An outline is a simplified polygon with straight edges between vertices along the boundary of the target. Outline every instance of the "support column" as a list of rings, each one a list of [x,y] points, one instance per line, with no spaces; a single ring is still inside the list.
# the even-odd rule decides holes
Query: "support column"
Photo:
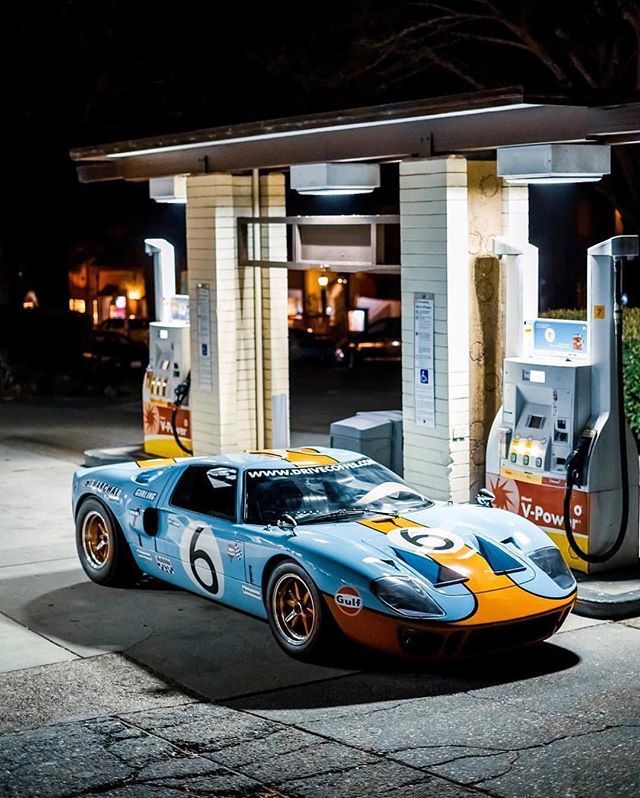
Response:
[[[254,280],[251,268],[238,269],[236,217],[251,215],[251,177],[213,174],[187,178],[187,247],[191,324],[192,384],[190,398],[195,455],[241,450],[255,446],[255,370]]]
[[[281,267],[262,269],[262,346],[264,370],[264,431],[265,447],[286,448],[289,444],[290,433],[289,420],[289,366],[288,343],[288,269]],[[286,215],[285,194],[285,181],[283,173],[270,173],[260,178],[260,212],[263,217],[282,217]],[[261,236],[261,258],[266,261],[287,262],[287,248],[286,225],[262,225]]]
[[[491,426],[502,401],[502,381],[504,306],[500,261],[494,255],[493,238],[501,233],[505,208],[502,181],[497,175],[496,161],[471,161],[467,163],[469,222],[469,246],[470,348],[470,468],[469,472],[470,498],[474,497],[485,482],[486,443]]]
[[[467,181],[467,159],[451,156],[400,163],[401,269],[403,329],[404,474],[406,480],[434,498],[463,501],[469,499],[469,307],[468,284],[469,279]],[[416,294],[433,293],[435,303],[434,350],[435,423],[433,427],[423,424],[416,417],[416,386],[421,378],[414,357],[414,313]]]

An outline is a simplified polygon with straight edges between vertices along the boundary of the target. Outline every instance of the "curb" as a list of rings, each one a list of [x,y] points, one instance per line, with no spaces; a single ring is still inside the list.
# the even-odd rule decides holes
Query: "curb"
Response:
[[[578,615],[585,617],[610,620],[620,620],[640,616],[640,589],[632,589],[622,593],[612,594],[593,586],[583,584],[578,584],[578,597],[573,612]]]

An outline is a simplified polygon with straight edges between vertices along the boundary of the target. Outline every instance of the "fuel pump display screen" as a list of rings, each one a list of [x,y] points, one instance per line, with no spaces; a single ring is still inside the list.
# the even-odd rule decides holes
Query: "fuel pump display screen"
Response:
[[[533,429],[541,429],[544,425],[546,418],[545,416],[537,415],[533,414],[528,417],[526,427]]]

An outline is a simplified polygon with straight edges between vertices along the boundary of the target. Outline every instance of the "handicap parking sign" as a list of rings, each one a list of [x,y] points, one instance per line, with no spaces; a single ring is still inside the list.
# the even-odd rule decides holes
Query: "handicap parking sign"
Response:
[[[427,369],[420,369],[419,372],[419,378],[420,384],[424,384],[425,385],[429,384],[429,370]]]

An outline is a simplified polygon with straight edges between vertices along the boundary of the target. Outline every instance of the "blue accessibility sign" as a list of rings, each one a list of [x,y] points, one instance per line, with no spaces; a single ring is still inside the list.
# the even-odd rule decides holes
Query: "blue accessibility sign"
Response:
[[[429,370],[427,369],[420,369],[419,372],[419,378],[420,384],[425,384],[425,385],[429,384]]]

